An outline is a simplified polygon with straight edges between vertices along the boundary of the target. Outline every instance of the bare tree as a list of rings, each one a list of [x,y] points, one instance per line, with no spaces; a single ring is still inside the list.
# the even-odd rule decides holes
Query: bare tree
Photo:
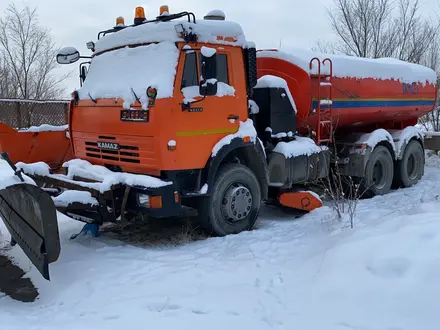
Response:
[[[12,79],[11,74],[4,60],[0,57],[0,97],[6,97],[15,98],[16,96],[16,91],[13,87]]]
[[[327,9],[332,29],[341,40],[332,46],[337,51],[344,54],[362,57],[380,57],[386,45],[389,37],[386,33],[392,29],[389,19],[391,13],[391,7],[390,0],[334,0],[333,8]]]
[[[432,60],[439,57],[439,49],[432,46],[438,37],[439,25],[422,18],[419,14],[419,6],[420,0],[333,0],[333,7],[327,10],[332,28],[339,40],[333,44],[324,44],[324,48],[333,50],[333,52],[362,57],[376,58],[385,57],[391,57],[414,63],[432,64]],[[317,47],[322,48],[322,41]]]
[[[40,25],[36,12],[36,9],[32,9],[27,6],[20,9],[14,4],[9,4],[3,16],[0,21],[0,97],[14,97],[28,99],[54,99],[59,98],[63,95],[64,88],[61,83],[67,78],[67,75],[58,77],[53,73],[57,66],[56,59],[56,52],[57,48],[49,30]]]
[[[311,50],[314,52],[320,52],[326,54],[336,54],[340,53],[339,48],[338,50],[338,45],[328,40],[324,40],[320,39],[316,42],[316,45],[311,47]]]

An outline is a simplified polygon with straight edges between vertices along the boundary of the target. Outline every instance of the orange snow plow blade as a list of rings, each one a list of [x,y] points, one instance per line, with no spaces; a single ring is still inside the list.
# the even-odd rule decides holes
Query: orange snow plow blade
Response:
[[[301,191],[297,192],[290,192],[282,193],[279,197],[279,203],[287,207],[307,211],[311,211],[324,205],[317,195],[311,192],[305,191]]]
[[[56,131],[26,132],[18,131],[3,123],[0,123],[0,152],[7,152],[10,158],[13,163],[21,162],[28,163],[33,163],[41,161],[46,163],[53,169],[59,169],[65,161],[72,160],[74,156],[71,147],[70,139],[66,138],[66,130]]]

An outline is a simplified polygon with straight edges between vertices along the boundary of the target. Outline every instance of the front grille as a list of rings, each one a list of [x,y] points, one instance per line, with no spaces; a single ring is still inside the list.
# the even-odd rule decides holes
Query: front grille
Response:
[[[139,153],[135,151],[139,151],[139,147],[135,146],[125,145],[120,145],[118,150],[113,150],[101,149],[97,147],[97,142],[86,141],[85,144],[86,156],[89,157],[107,160],[117,161],[131,163],[140,163]],[[108,139],[110,138],[106,137]]]

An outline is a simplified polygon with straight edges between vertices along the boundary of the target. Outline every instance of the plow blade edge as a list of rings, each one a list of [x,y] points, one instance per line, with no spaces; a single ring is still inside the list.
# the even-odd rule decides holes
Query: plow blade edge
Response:
[[[60,247],[56,208],[50,196],[37,186],[23,183],[11,186],[0,191],[0,215],[11,235],[13,240],[18,244],[45,279],[49,280],[49,263],[55,262],[58,258],[60,253]]]

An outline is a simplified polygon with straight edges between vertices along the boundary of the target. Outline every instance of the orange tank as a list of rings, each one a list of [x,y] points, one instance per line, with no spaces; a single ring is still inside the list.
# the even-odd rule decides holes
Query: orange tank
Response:
[[[407,126],[416,124],[419,117],[433,110],[437,94],[436,77],[435,72],[425,67],[392,59],[370,59],[342,56],[328,56],[300,50],[281,50],[258,50],[257,59],[258,76],[271,75],[282,78],[286,81],[297,108],[297,128],[299,132],[307,132],[309,127],[315,130],[318,122],[316,114],[319,102],[321,112],[329,109],[331,103],[331,116],[334,127],[347,130],[369,126],[388,129],[402,129]]]

